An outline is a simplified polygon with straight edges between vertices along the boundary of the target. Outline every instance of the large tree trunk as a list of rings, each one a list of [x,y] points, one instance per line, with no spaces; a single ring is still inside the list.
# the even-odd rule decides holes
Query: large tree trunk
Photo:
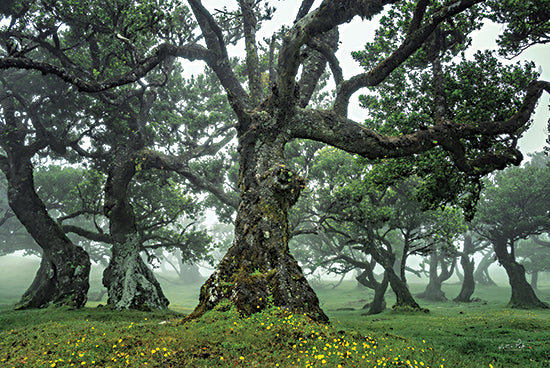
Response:
[[[406,275],[406,265],[409,253],[410,245],[410,241],[408,235],[405,238],[403,246],[402,256],[400,260],[400,271],[399,269],[401,281],[402,280],[405,284],[407,284]]]
[[[388,274],[389,281],[392,289],[396,296],[396,304],[391,308],[397,310],[401,309],[424,310],[415,300],[409,290],[407,286],[398,276],[393,269],[385,268],[385,270]]]
[[[251,125],[251,130],[239,137],[240,171],[238,184],[240,192],[240,203],[235,224],[235,240],[215,271],[201,288],[199,304],[190,317],[197,317],[221,304],[228,302],[233,305],[243,314],[248,315],[272,305],[306,314],[314,320],[325,322],[329,319],[320,308],[318,298],[308,283],[298,264],[289,251],[289,229],[287,217],[288,211],[298,198],[304,182],[284,165],[283,154],[285,139],[276,133],[271,136],[269,131],[253,131],[257,127],[270,128],[263,122]]]
[[[89,284],[90,262],[88,254],[81,248],[76,246],[70,241],[61,228],[49,215],[42,201],[35,192],[32,165],[29,158],[25,158],[24,153],[8,152],[9,166],[6,173],[8,181],[8,200],[11,208],[33,238],[43,250],[41,263],[34,280],[17,305],[18,309],[31,308],[42,308],[51,305],[68,305],[79,308],[85,306]]]
[[[104,211],[110,222],[110,231],[112,242],[112,255],[108,266],[105,270],[103,276],[103,284],[108,290],[108,304],[116,309],[165,309],[169,303],[153,273],[140,256],[141,248],[141,241],[136,228],[134,211],[128,200],[128,188],[131,180],[135,173],[135,163],[132,156],[120,151],[110,168],[105,188],[105,206]]]
[[[456,257],[453,256],[449,263],[448,258],[441,250],[434,250],[430,256],[430,273],[429,282],[424,292],[418,295],[419,297],[433,301],[443,301],[447,300],[445,294],[442,290],[442,283],[450,278],[454,272],[454,269],[456,265]],[[438,274],[438,267],[440,271]]]
[[[461,290],[459,294],[453,301],[458,302],[471,302],[471,298],[475,290],[474,270],[475,264],[474,259],[469,258],[473,250],[472,236],[468,233],[465,237],[464,244],[464,248],[463,252],[461,256],[461,265],[464,271]]]
[[[511,298],[508,304],[509,307],[514,308],[528,309],[537,308],[547,308],[549,307],[538,298],[530,284],[526,280],[524,267],[515,260],[514,249],[514,245],[513,241],[510,241],[510,251],[508,251],[508,241],[505,239],[499,239],[493,242],[494,248],[499,261],[506,271],[508,275],[511,288]]]

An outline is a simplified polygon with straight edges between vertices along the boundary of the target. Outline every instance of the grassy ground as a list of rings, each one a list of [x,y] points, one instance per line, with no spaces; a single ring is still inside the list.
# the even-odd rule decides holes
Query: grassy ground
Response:
[[[195,306],[199,285],[179,286],[170,282],[162,282],[171,303],[171,311],[150,313],[134,311],[115,312],[97,306],[98,301],[81,310],[49,309],[26,311],[13,311],[10,307],[18,298],[32,279],[32,265],[3,257],[0,264],[0,367],[59,367],[82,366],[111,367],[347,367],[502,367],[550,367],[550,311],[523,311],[504,308],[509,296],[508,288],[478,288],[476,295],[485,301],[468,304],[418,302],[430,309],[430,313],[397,313],[390,310],[376,316],[364,316],[361,308],[373,295],[350,281],[335,289],[325,287],[317,290],[324,309],[333,322],[329,326],[319,325],[306,318],[275,309],[258,314],[249,319],[240,318],[233,310],[211,312],[198,321],[181,324],[182,316]],[[543,300],[550,301],[550,285],[545,284],[538,293]],[[458,293],[459,286],[449,285],[444,288],[450,299]],[[100,271],[92,274],[92,290],[99,289]],[[26,269],[30,269],[30,276],[15,277]],[[421,291],[423,286],[412,284],[413,293]],[[393,302],[389,296],[388,305]]]

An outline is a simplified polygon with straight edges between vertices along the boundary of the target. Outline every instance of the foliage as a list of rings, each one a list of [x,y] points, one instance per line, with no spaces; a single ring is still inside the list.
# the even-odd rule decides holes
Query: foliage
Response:
[[[550,224],[550,219],[548,215],[548,209],[550,205],[550,193],[547,186],[550,170],[546,167],[539,167],[528,164],[524,167],[511,167],[504,171],[496,173],[487,183],[480,202],[475,220],[479,222],[478,231],[489,239],[507,239],[513,242],[526,237],[548,231]]]
[[[496,1],[492,0],[487,2],[490,12],[486,15],[491,20],[502,24],[506,24],[506,29],[499,37],[500,53],[511,58],[518,55],[530,46],[537,44],[544,44],[550,42],[550,2],[546,0],[530,0],[524,1],[506,0]]]

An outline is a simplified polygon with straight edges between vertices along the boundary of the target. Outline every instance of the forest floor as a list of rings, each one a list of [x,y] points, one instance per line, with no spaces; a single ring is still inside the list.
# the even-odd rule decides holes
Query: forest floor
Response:
[[[451,302],[430,303],[417,299],[429,312],[396,312],[389,309],[379,315],[365,316],[361,307],[372,298],[372,293],[350,280],[333,289],[326,285],[317,285],[317,291],[324,310],[331,319],[331,324],[327,326],[315,323],[303,316],[295,315],[274,308],[255,315],[248,319],[239,317],[234,311],[213,311],[196,321],[181,323],[182,317],[195,306],[200,284],[184,285],[163,281],[163,287],[172,303],[168,312],[112,311],[98,305],[102,302],[91,302],[84,309],[53,308],[15,312],[11,306],[32,278],[14,277],[8,268],[15,267],[21,272],[21,265],[3,264],[0,260],[0,367],[61,367],[80,366],[113,367],[411,367],[419,368],[462,367],[550,367],[550,310],[513,310],[505,307],[510,294],[507,287],[478,287],[474,295],[484,300],[466,304]],[[543,283],[537,293],[546,302],[550,302],[550,284]],[[450,300],[459,292],[459,285],[445,285],[444,290]],[[423,285],[411,284],[413,293],[421,292]],[[97,285],[97,275],[92,275],[92,285]],[[391,307],[393,301],[391,295],[386,299]]]

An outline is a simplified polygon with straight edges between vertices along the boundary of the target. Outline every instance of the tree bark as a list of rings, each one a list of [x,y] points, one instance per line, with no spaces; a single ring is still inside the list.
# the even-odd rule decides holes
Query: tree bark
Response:
[[[141,240],[137,232],[134,211],[128,199],[128,188],[131,180],[136,172],[135,158],[123,149],[120,149],[115,158],[109,170],[105,190],[105,214],[109,219],[110,232],[112,241],[112,255],[108,266],[105,270],[103,276],[103,284],[108,290],[108,299],[107,303],[115,309],[165,309],[169,303],[153,273],[141,257]]]
[[[87,300],[87,294],[89,287],[90,262],[88,254],[81,248],[76,246],[70,241],[61,228],[49,215],[42,201],[35,192],[32,165],[23,152],[16,152],[10,151],[8,155],[9,168],[5,173],[8,180],[8,199],[10,206],[20,221],[42,249],[42,261],[33,282],[23,295],[16,307],[20,309],[31,308],[42,308],[52,305],[67,305],[79,308],[84,306]]]
[[[300,267],[289,251],[289,242],[288,210],[295,203],[304,184],[304,180],[296,175],[284,165],[283,153],[284,145],[288,138],[272,130],[277,124],[276,119],[268,121],[262,120],[267,114],[259,114],[250,126],[250,130],[239,132],[240,171],[238,183],[240,191],[240,203],[235,224],[235,240],[215,271],[201,288],[199,304],[189,318],[197,317],[218,306],[223,308],[228,302],[246,316],[271,306],[276,306],[293,311],[304,313],[316,321],[327,322],[328,318],[320,308],[318,298],[304,276]]]
[[[471,302],[471,298],[475,290],[474,270],[475,264],[475,260],[469,257],[472,252],[473,247],[472,238],[470,234],[466,234],[464,242],[464,248],[463,252],[461,256],[461,265],[464,271],[461,290],[459,294],[453,301],[458,302]]]
[[[396,304],[391,308],[397,310],[401,309],[424,310],[415,300],[409,290],[407,286],[397,275],[392,268],[392,269],[385,268],[385,270],[388,274],[389,281],[392,289],[396,296]]]
[[[408,258],[410,246],[410,241],[407,233],[405,236],[403,248],[402,255],[400,262],[400,276],[402,281],[406,284],[407,284],[406,275],[406,263]]]
[[[509,278],[509,282],[511,287],[511,298],[508,304],[509,307],[514,308],[528,309],[541,308],[547,309],[549,307],[537,297],[533,289],[526,279],[524,267],[516,261],[513,250],[514,248],[514,242],[506,239],[498,239],[493,242],[495,252],[499,261],[506,271]],[[510,244],[510,251],[508,251],[508,244]]]
[[[433,301],[446,301],[447,299],[444,292],[442,290],[442,283],[450,278],[453,274],[456,263],[456,258],[453,257],[449,264],[447,261],[447,255],[440,250],[435,250],[430,254],[429,277],[429,282],[424,292],[418,295],[419,297]],[[440,271],[438,274],[438,267]]]

